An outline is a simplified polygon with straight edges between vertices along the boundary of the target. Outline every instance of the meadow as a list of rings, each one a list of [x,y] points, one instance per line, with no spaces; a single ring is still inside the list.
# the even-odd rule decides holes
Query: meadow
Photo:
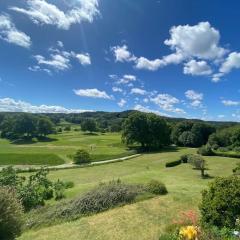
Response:
[[[66,195],[68,199],[72,198],[87,191],[102,182],[120,178],[124,182],[137,184],[140,183],[144,184],[151,179],[156,179],[165,183],[169,191],[169,195],[156,197],[137,202],[133,204],[120,207],[101,213],[74,221],[27,231],[18,240],[53,240],[57,239],[62,240],[93,239],[104,240],[117,239],[115,240],[125,239],[129,240],[138,239],[145,240],[150,239],[157,240],[161,233],[165,232],[165,227],[174,220],[181,211],[192,209],[197,210],[201,197],[201,190],[207,186],[208,182],[218,176],[227,176],[232,174],[232,170],[240,160],[235,158],[216,157],[205,157],[207,164],[207,173],[212,177],[208,179],[202,179],[200,176],[200,171],[195,170],[188,164],[184,164],[171,168],[165,168],[165,163],[169,161],[176,160],[183,154],[188,153],[195,153],[197,149],[189,148],[175,148],[157,153],[144,154],[136,158],[122,162],[114,163],[86,168],[54,171],[50,173],[49,177],[54,180],[59,179],[69,181],[73,181],[75,185],[73,189],[68,189]],[[52,201],[47,204],[54,204]]]
[[[3,165],[57,165],[72,162],[71,156],[79,149],[86,149],[92,155],[92,161],[98,161],[112,159],[127,156],[132,154],[135,152],[128,149],[125,145],[121,143],[121,135],[118,133],[98,133],[90,134],[79,131],[70,131],[49,135],[47,140],[43,141],[38,141],[34,139],[30,142],[24,142],[12,143],[8,140],[2,139],[0,137],[0,166]]]

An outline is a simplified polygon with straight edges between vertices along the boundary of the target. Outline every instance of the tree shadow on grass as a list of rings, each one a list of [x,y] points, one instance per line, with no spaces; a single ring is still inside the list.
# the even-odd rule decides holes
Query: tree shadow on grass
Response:
[[[43,137],[40,137],[36,138],[26,138],[18,139],[11,141],[11,144],[20,145],[28,145],[35,144],[39,142],[52,142],[57,141],[59,140],[55,138]]]
[[[163,153],[178,152],[179,150],[179,148],[174,146],[169,146],[158,149],[149,149],[143,148],[139,146],[129,146],[128,149],[130,150],[134,150],[138,153],[150,154],[157,153]]]
[[[87,132],[82,135],[93,136],[98,136],[100,134],[93,132]]]

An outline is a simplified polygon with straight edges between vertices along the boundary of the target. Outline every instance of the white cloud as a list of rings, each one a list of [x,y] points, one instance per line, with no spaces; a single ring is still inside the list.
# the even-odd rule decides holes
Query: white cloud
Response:
[[[65,12],[59,9],[56,5],[49,3],[45,0],[26,0],[26,8],[15,7],[11,7],[10,9],[23,14],[27,15],[34,23],[39,24],[54,25],[61,29],[68,30],[72,24],[80,23],[84,21],[89,22],[93,22],[94,18],[99,14],[98,5],[98,0],[75,0],[73,3],[72,9],[70,9]]]
[[[131,90],[131,94],[135,94],[144,95],[147,93],[146,90],[138,88],[132,88]]]
[[[217,116],[219,117],[217,118],[224,118],[226,116],[221,114]]]
[[[112,91],[115,92],[123,92],[123,90],[121,88],[117,87],[112,87]]]
[[[70,68],[71,67],[69,58],[64,56],[65,55],[55,54],[51,54],[49,59],[47,59],[41,55],[35,55],[34,57],[39,65],[45,65],[52,68],[56,70],[66,70]]]
[[[139,57],[141,58],[136,59],[136,63],[135,67],[138,69],[144,69],[152,71],[155,71],[161,67],[165,65],[164,64],[163,60],[160,59],[150,60],[144,57]]]
[[[224,76],[226,74],[230,72],[234,69],[239,69],[240,67],[240,53],[236,52],[231,52],[222,64],[219,70],[219,73],[213,75],[213,79],[212,80],[216,82],[220,80],[220,78]]]
[[[57,43],[58,47],[63,48],[64,46],[63,42],[61,41],[57,41]]]
[[[236,101],[228,100],[222,100],[222,103],[226,106],[236,106],[240,105],[240,102]]]
[[[76,95],[84,97],[99,98],[108,99],[112,99],[112,97],[108,95],[105,91],[101,91],[95,88],[93,89],[79,89],[73,90]]]
[[[189,25],[183,25],[175,26],[170,29],[170,39],[165,40],[164,44],[169,45],[171,49],[181,53],[187,57],[196,57],[202,59],[217,59],[222,57],[226,53],[225,49],[219,46],[220,36],[219,31],[212,27],[209,22],[201,22],[196,25],[191,26]]]
[[[91,64],[91,59],[89,54],[87,53],[76,53],[73,51],[70,52],[63,50],[64,46],[62,42],[58,41],[57,46],[62,49],[60,49],[51,47],[47,50],[51,53],[50,54],[49,58],[47,58],[41,55],[35,55],[34,57],[36,60],[38,65],[31,67],[27,68],[32,71],[44,71],[50,73],[51,71],[46,67],[48,67],[56,71],[62,71],[70,69],[72,67],[71,60],[73,59],[77,59],[79,63],[83,66],[86,66]],[[47,66],[45,67],[40,67],[42,66]]]
[[[124,105],[128,102],[126,100],[122,99],[118,102],[119,107],[122,107],[120,108],[124,107]]]
[[[150,109],[149,107],[145,107],[139,104],[138,104],[134,106],[134,110],[135,110],[148,113],[153,113],[157,115],[169,117],[171,117],[171,116],[165,113],[155,110]]]
[[[162,109],[165,111],[179,113],[185,113],[184,109],[176,108],[175,105],[181,102],[176,98],[168,94],[158,94],[157,96],[150,99],[151,101],[157,105]]]
[[[117,62],[126,62],[135,61],[136,59],[137,58],[128,51],[128,47],[125,45],[122,46],[115,46],[111,48],[111,50],[114,54],[116,63]]]
[[[31,38],[23,32],[17,29],[9,16],[5,15],[0,15],[0,38],[10,43],[26,48],[30,48],[31,44]]]
[[[73,109],[69,109],[61,106],[39,105],[40,106],[33,105],[27,102],[19,100],[15,100],[11,98],[4,98],[0,99],[0,112],[22,112],[41,113],[78,113],[92,111],[92,110]]]
[[[190,60],[189,62],[185,63],[184,68],[184,74],[197,75],[199,76],[204,75],[208,75],[212,74],[212,70],[210,66],[208,65],[206,61],[202,61]]]
[[[40,71],[48,73],[49,75],[53,75],[52,74],[51,70],[50,70],[46,68],[41,68],[40,66],[36,65],[28,67],[28,70],[34,72],[42,72]]]
[[[203,94],[201,93],[199,93],[193,90],[189,90],[185,92],[185,95],[187,99],[191,100],[191,106],[194,107],[202,107]]]
[[[120,79],[116,82],[119,84],[127,84],[131,82],[133,82],[137,80],[137,77],[134,75],[126,75],[128,74],[125,75]]]
[[[87,53],[85,54],[75,54],[76,59],[77,58],[81,65],[86,66],[86,65],[90,65],[91,63],[90,55]]]

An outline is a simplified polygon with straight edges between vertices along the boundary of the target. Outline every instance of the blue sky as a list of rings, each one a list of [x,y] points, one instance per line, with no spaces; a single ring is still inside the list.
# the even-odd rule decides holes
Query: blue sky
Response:
[[[0,2],[0,111],[53,112],[80,112],[84,110],[119,111],[134,109],[175,117],[197,118],[209,120],[240,120],[240,90],[239,77],[240,69],[239,22],[238,24],[240,2],[236,0],[227,1],[207,0],[196,1],[190,0],[32,0],[21,1],[9,0]]]

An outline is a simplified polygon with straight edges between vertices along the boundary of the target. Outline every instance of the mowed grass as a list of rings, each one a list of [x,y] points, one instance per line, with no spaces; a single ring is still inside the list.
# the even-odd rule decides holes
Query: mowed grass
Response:
[[[25,153],[27,154],[21,153],[0,153],[0,165],[59,165],[65,163],[63,162],[65,161],[55,154],[51,154],[33,153]]]
[[[54,165],[53,162],[56,162],[56,166],[57,165],[63,163],[68,163],[72,161],[70,156],[74,154],[78,149],[86,149],[90,153],[92,157],[92,161],[98,161],[112,159],[127,156],[135,153],[128,149],[125,145],[121,143],[121,136],[119,133],[93,134],[86,134],[82,132],[78,131],[72,131],[68,132],[64,132],[59,134],[49,135],[49,141],[42,142],[36,141],[28,143],[19,143],[17,144],[11,143],[7,140],[4,139],[0,139],[0,165],[11,164],[17,164],[22,165],[26,164],[35,165],[41,164],[46,165]],[[60,162],[59,159],[64,160]],[[27,160],[24,160],[26,156]],[[49,157],[46,159],[47,155]],[[55,160],[58,158],[58,161]],[[39,154],[39,158],[37,157]]]
[[[83,193],[95,186],[100,182],[108,181],[119,178],[123,181],[129,183],[140,183],[145,184],[151,179],[156,179],[165,183],[169,191],[168,195],[154,198],[117,208],[102,213],[87,217],[82,218],[76,221],[65,223],[58,225],[30,231],[24,233],[18,240],[66,240],[77,240],[81,239],[88,240],[136,240],[155,240],[159,239],[160,234],[164,232],[166,226],[174,220],[181,211],[192,209],[197,210],[201,197],[201,192],[212,179],[201,179],[199,171],[195,170],[188,164],[184,164],[171,168],[165,168],[166,161],[177,160],[183,153],[196,153],[195,149],[183,148],[161,153],[145,154],[139,157],[127,161],[81,169],[62,170],[50,173],[50,178],[55,180],[58,179],[73,181],[75,183],[75,187],[67,191],[67,197],[71,198]],[[207,161],[208,167],[207,173],[214,178],[218,176],[227,176],[232,174],[232,170],[239,161],[238,159],[217,157],[204,157]]]

